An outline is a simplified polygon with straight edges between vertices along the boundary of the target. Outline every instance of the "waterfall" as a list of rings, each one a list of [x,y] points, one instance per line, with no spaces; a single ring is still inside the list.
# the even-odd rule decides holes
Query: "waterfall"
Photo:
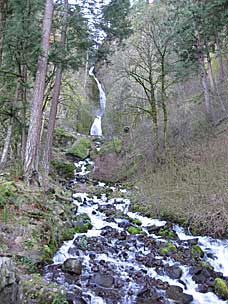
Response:
[[[104,114],[106,105],[106,96],[101,84],[97,78],[94,73],[94,67],[90,67],[92,68],[89,71],[89,75],[93,77],[97,84],[99,92],[99,95],[100,109],[91,127],[90,131],[90,135],[101,136],[102,136],[102,130],[101,123],[101,119]]]

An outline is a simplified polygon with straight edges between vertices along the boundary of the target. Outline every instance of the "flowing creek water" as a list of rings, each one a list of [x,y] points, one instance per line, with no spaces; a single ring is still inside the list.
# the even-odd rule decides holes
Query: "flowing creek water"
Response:
[[[44,275],[46,279],[64,285],[68,291],[69,303],[77,304],[81,303],[96,304],[135,304],[178,303],[211,304],[228,303],[218,298],[214,291],[214,279],[218,277],[226,280],[228,275],[228,241],[196,236],[187,235],[180,226],[155,219],[151,219],[130,211],[131,203],[129,197],[130,190],[124,189],[120,184],[108,185],[89,178],[90,171],[94,164],[89,159],[75,163],[76,169],[75,179],[73,183],[75,188],[88,185],[88,190],[92,185],[94,192],[76,192],[72,193],[73,201],[73,211],[75,215],[76,222],[87,223],[86,231],[82,233],[76,233],[73,239],[65,242],[55,255],[53,259],[53,264],[46,267]],[[204,254],[199,251],[199,247],[203,250]]]

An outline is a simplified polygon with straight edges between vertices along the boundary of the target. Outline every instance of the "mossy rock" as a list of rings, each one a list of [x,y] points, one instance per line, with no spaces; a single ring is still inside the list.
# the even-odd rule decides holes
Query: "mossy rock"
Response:
[[[159,253],[162,255],[168,255],[177,251],[177,249],[175,245],[171,242],[167,242],[164,247],[163,247],[159,249]]]
[[[130,234],[144,234],[144,230],[143,232],[142,228],[139,227],[129,226],[128,229],[127,229]]]
[[[78,158],[83,160],[89,157],[91,146],[91,140],[87,138],[81,138],[79,141],[75,142],[71,148],[67,150],[67,155],[74,156],[72,157]]]
[[[54,132],[54,141],[55,145],[63,145],[72,144],[75,140],[75,136],[72,134],[68,132],[63,128],[56,128]]]
[[[134,219],[130,218],[130,220],[129,218],[130,222],[136,225],[141,226],[142,224],[142,222],[138,219]]]
[[[205,268],[209,270],[214,270],[214,269],[208,262],[202,261],[201,263],[201,267]]]
[[[193,245],[191,249],[191,254],[194,259],[199,259],[204,257],[204,253],[200,246],[198,245]]]
[[[122,148],[122,140],[120,138],[116,137],[114,137],[111,141],[107,141],[107,142],[103,144],[99,152],[100,155],[110,154],[111,153],[115,153],[119,154],[121,152]]]
[[[88,215],[86,214],[81,214],[77,216],[75,221],[74,224],[74,229],[75,233],[86,233],[89,229],[93,228],[92,227],[91,221]]]
[[[216,278],[214,281],[214,290],[217,295],[224,300],[228,300],[228,288],[227,284],[224,280],[220,278]]]
[[[176,237],[176,236],[175,232],[171,231],[172,230],[162,228],[158,233],[159,236],[164,237],[170,239],[172,239]]]
[[[68,161],[63,161],[55,160],[51,162],[51,164],[57,174],[62,177],[67,179],[68,178],[72,178],[74,177],[75,165]]]

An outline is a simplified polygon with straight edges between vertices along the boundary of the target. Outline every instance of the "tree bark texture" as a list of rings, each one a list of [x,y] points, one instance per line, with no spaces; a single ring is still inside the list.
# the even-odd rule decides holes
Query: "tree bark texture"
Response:
[[[219,74],[219,81],[223,82],[225,78],[224,66],[222,54],[221,47],[221,41],[219,35],[219,33],[217,33],[216,36],[216,45],[218,58],[219,68],[219,72],[218,70]]]
[[[39,57],[33,96],[30,118],[29,128],[27,142],[26,147],[24,167],[24,174],[27,179],[31,176],[34,170],[36,170],[36,157],[39,153],[38,149],[39,145],[41,128],[42,118],[42,109],[44,93],[46,72],[47,70],[48,54],[50,41],[49,41],[51,30],[53,10],[54,9],[53,0],[46,0],[45,9],[42,28],[42,40],[41,45],[42,53]]]
[[[14,122],[14,117],[13,115],[10,119],[8,127],[5,141],[1,158],[0,165],[1,168],[4,168],[5,164],[7,161],[8,154],[12,135],[13,128]],[[12,104],[12,107],[14,111],[15,106],[18,102],[18,101],[20,94],[20,85],[19,80],[16,89],[15,98]]]
[[[56,74],[53,92],[50,111],[49,115],[48,126],[47,130],[45,147],[44,151],[43,162],[45,173],[47,175],[49,174],[50,160],[51,160],[52,146],[53,138],[57,112],[61,86],[62,76],[62,65],[63,64],[59,63],[56,70]],[[61,34],[61,44],[64,49],[66,42],[67,25],[68,13],[68,0],[64,0],[64,11],[63,26]]]
[[[211,88],[212,90],[217,96],[222,109],[222,111],[226,113],[227,112],[226,109],[225,105],[219,91],[219,89],[216,82],[214,75],[209,52],[207,52],[207,56],[208,70],[209,77],[211,85]]]
[[[165,72],[165,54],[163,55],[161,59],[161,99],[163,114],[163,121],[164,125],[163,129],[164,143],[165,148],[168,148],[168,113],[166,104],[165,79],[166,81],[165,77],[166,73]]]
[[[202,86],[203,90],[205,105],[206,112],[209,118],[213,120],[213,122],[215,122],[214,113],[213,109],[212,109],[209,91],[208,79],[207,78],[207,73],[204,60],[204,55],[202,49],[201,41],[200,40],[200,36],[198,35],[197,43],[198,53],[198,61],[200,68],[200,73]]]
[[[154,154],[156,160],[158,157],[159,146],[158,133],[158,118],[156,102],[154,87],[153,83],[151,82],[150,100],[151,111],[151,115],[153,124],[153,129],[154,147]]]
[[[0,67],[2,62],[3,45],[4,30],[5,20],[5,16],[6,18],[5,12],[7,4],[7,0],[0,0]]]
[[[21,119],[22,123],[21,130],[21,157],[23,164],[25,159],[26,141],[26,135],[27,137],[26,130],[26,123],[27,101],[27,86],[26,88],[27,80],[27,67],[24,65],[22,68],[22,78],[21,97],[22,104]]]

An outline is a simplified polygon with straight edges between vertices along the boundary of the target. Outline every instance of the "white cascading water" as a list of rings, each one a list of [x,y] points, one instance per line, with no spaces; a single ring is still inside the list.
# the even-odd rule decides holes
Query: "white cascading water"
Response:
[[[100,106],[100,110],[93,123],[90,130],[90,135],[97,136],[102,136],[102,130],[101,123],[101,119],[104,114],[106,105],[106,96],[101,84],[97,78],[94,73],[94,67],[91,67],[90,71],[89,69],[89,75],[93,77],[97,84],[99,92],[99,98]]]
[[[151,254],[151,250],[142,241],[139,235],[133,242],[129,237],[129,246],[122,251],[123,241],[107,236],[105,243],[109,246],[110,251],[93,252],[90,247],[83,252],[77,249],[77,240],[83,236],[88,244],[90,239],[98,241],[103,239],[102,233],[106,228],[113,229],[119,233],[123,233],[125,229],[121,224],[128,218],[142,221],[142,228],[145,234],[153,240],[160,242],[168,242],[161,237],[148,232],[148,227],[162,227],[166,225],[166,221],[162,221],[157,219],[151,219],[129,211],[130,200],[124,197],[127,192],[120,184],[113,187],[109,186],[104,183],[98,182],[95,187],[100,194],[99,196],[81,192],[73,194],[74,204],[77,208],[77,214],[87,214],[91,221],[93,228],[86,233],[76,233],[73,240],[65,242],[53,258],[54,265],[60,265],[70,258],[77,258],[78,254],[83,260],[84,277],[85,281],[81,280],[79,284],[75,283],[75,287],[82,292],[82,296],[86,303],[91,304],[107,304],[111,303],[126,304],[135,304],[137,293],[143,288],[133,279],[132,272],[144,274],[152,280],[156,279],[172,285],[181,287],[185,293],[194,297],[190,304],[226,304],[227,302],[218,298],[216,294],[212,292],[200,292],[198,286],[192,278],[190,266],[175,260],[171,257],[157,256],[154,260],[160,260],[163,264],[171,267],[174,265],[178,266],[182,271],[181,279],[173,279],[164,273],[159,272],[156,267],[144,265],[137,257],[138,253],[145,258]],[[104,298],[88,287],[89,275],[93,275],[94,260],[98,266],[101,263],[106,263],[112,266],[121,282],[126,282],[125,291],[121,299],[117,302],[113,302]],[[208,237],[192,236],[185,234],[184,229],[177,225],[173,229],[177,234],[179,240],[191,240],[196,239],[199,245],[205,253],[204,262],[208,263],[217,271],[221,272],[225,278],[228,274],[228,267],[226,262],[228,259],[228,240],[218,240]],[[75,183],[78,183],[82,179],[89,174],[89,167],[93,166],[93,162],[88,159],[75,164],[77,170]],[[105,213],[102,212],[106,205],[109,209],[111,205],[117,210],[126,217],[116,215],[110,221]],[[110,193],[118,192],[121,197],[109,197]],[[58,282],[64,285],[64,277],[60,275]],[[46,278],[51,278],[52,274],[47,273]],[[174,303],[170,298],[165,303]],[[176,240],[176,246],[180,246],[180,241]],[[74,253],[76,248],[79,253]],[[127,256],[121,255],[127,252]]]

